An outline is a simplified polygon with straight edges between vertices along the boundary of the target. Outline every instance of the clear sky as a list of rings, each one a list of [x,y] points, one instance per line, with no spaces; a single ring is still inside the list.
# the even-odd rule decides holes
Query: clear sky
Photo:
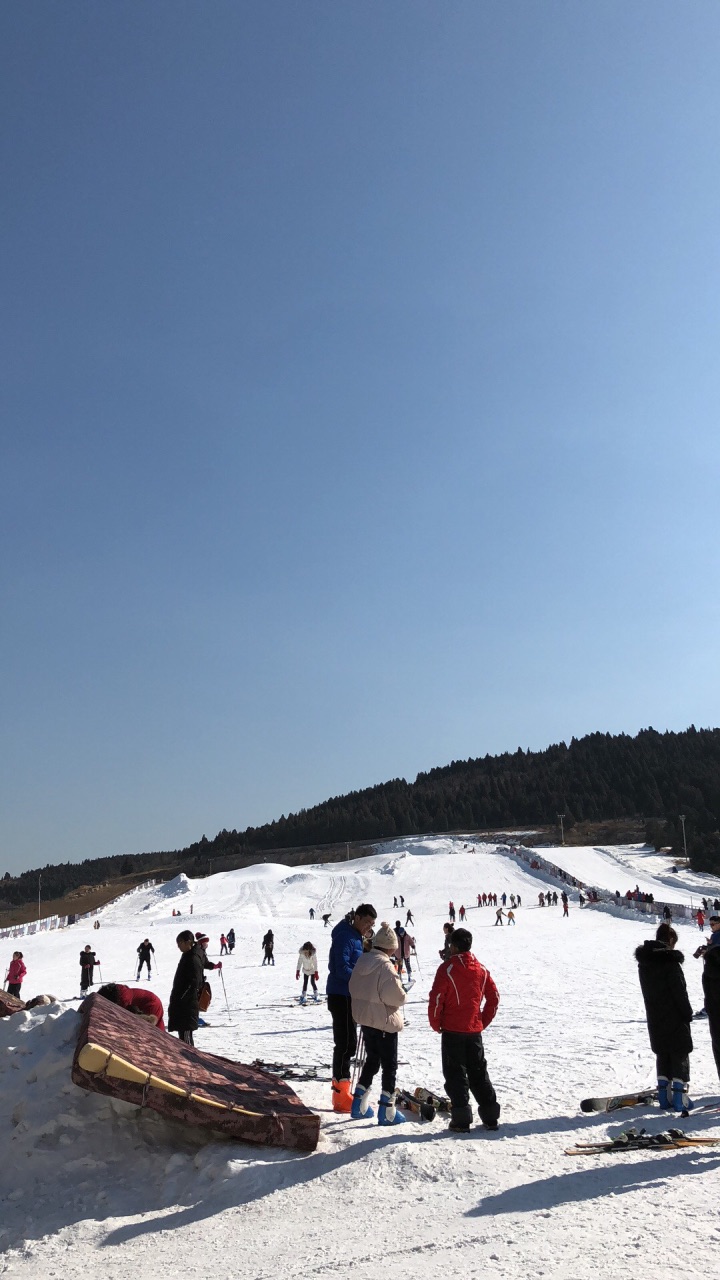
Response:
[[[211,0],[35,0],[0,10],[2,309],[0,404],[0,873],[60,860],[179,847],[225,827],[243,829],[343,792],[471,756],[544,745],[587,732],[720,725],[718,476],[720,457],[720,8],[716,2],[534,0]]]

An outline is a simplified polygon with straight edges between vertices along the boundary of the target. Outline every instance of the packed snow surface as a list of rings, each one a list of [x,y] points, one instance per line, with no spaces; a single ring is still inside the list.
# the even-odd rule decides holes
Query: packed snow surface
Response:
[[[155,1278],[196,1272],[213,1280],[354,1277],[358,1280],[453,1280],[458,1277],[604,1277],[708,1275],[720,1238],[717,1210],[720,1149],[573,1157],[563,1154],[575,1141],[615,1134],[632,1122],[656,1131],[668,1126],[667,1116],[653,1110],[584,1116],[577,1108],[581,1097],[633,1089],[653,1083],[653,1069],[633,953],[654,922],[579,907],[573,891],[569,916],[537,905],[538,876],[491,848],[445,837],[391,841],[369,859],[297,869],[267,864],[194,882],[185,877],[129,897],[102,912],[97,932],[84,922],[60,932],[5,942],[5,966],[18,945],[28,966],[23,995],[50,992],[59,999],[53,1006],[0,1021],[0,1274],[14,1277]],[[500,990],[500,1012],[484,1037],[490,1073],[502,1106],[500,1131],[448,1135],[444,1119],[386,1130],[333,1113],[330,1107],[331,1024],[325,1004],[296,1005],[295,963],[299,947],[309,938],[318,946],[323,990],[330,933],[319,917],[330,911],[332,927],[351,906],[370,900],[383,920],[406,920],[392,899],[402,894],[413,914],[419,964],[400,1044],[400,1086],[442,1088],[439,1039],[427,1025],[427,1002],[449,899],[466,906],[476,953],[490,969]],[[319,1148],[311,1155],[222,1141],[122,1103],[79,1090],[69,1079],[78,1015],[79,951],[88,942],[98,951],[104,981],[134,982],[137,945],[149,935],[157,961],[150,984],[166,1004],[177,960],[176,933],[188,925],[211,935],[210,956],[219,958],[219,934],[234,925],[238,946],[223,968],[227,997],[214,975],[209,1027],[195,1035],[199,1047],[231,1058],[321,1064],[329,1081],[296,1082],[297,1093],[323,1119]],[[687,903],[701,892],[720,896],[720,881],[670,871],[670,861],[636,848],[565,849],[541,852],[584,882],[622,892],[636,885],[660,899]],[[693,1023],[692,1092],[696,1100],[718,1099],[718,1083],[705,1020]],[[495,927],[495,910],[473,906],[481,890],[521,894],[516,926]],[[681,922],[679,932],[691,1002],[702,1007],[701,962],[692,958],[699,930]],[[720,1137],[720,1116],[695,1114],[683,1124],[692,1133]],[[275,967],[261,967],[261,939],[268,926],[276,933]]]

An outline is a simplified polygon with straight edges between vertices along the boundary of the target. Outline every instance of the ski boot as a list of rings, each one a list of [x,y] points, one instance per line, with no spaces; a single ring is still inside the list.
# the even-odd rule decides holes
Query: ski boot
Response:
[[[406,1121],[406,1116],[395,1107],[395,1094],[382,1090],[379,1103],[377,1124],[381,1126],[388,1126],[398,1124]]]
[[[337,1080],[333,1079],[331,1088],[332,1098],[332,1107],[335,1112],[349,1114],[351,1111],[353,1099],[351,1092],[350,1079],[345,1079]]]
[[[668,1090],[669,1081],[667,1077],[659,1076],[657,1084],[658,1098],[659,1106],[664,1109],[673,1109],[673,1104],[672,1099]]]
[[[299,1004],[304,1006],[307,1002],[307,998],[306,998],[305,994],[301,994],[299,998]]]
[[[374,1110],[369,1104],[369,1088],[358,1085],[354,1092],[350,1114],[353,1119],[368,1119],[374,1116]]]
[[[677,1078],[673,1078],[672,1083],[672,1109],[678,1114],[687,1116],[692,1108],[693,1104],[689,1096],[689,1083],[685,1083],[681,1080]]]
[[[472,1122],[473,1116],[472,1109],[468,1103],[466,1105],[452,1108],[451,1115],[451,1120],[448,1127],[450,1132],[469,1132]]]
[[[320,1002],[320,998],[317,992],[313,992],[313,999],[316,1004]]]

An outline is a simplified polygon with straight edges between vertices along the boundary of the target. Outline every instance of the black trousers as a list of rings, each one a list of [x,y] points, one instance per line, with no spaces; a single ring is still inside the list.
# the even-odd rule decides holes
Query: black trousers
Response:
[[[189,1029],[184,1030],[178,1030],[177,1033],[179,1040],[188,1045],[194,1047],[193,1031]]]
[[[302,991],[305,995],[308,985],[308,981],[310,981],[313,992],[317,995],[317,983],[315,977],[307,973],[303,973],[303,986]]]
[[[708,1009],[708,1021],[712,1048],[719,1079],[720,1077],[720,1012],[713,1009]]]
[[[142,970],[142,968],[145,964],[147,967],[148,977],[151,976],[151,962],[149,956],[147,959],[143,959],[139,961],[138,968],[138,978],[139,980]]]
[[[665,1076],[668,1080],[680,1079],[684,1082],[690,1081],[689,1055],[665,1051],[656,1055],[657,1077]]]
[[[350,995],[327,995],[328,1009],[332,1019],[334,1045],[332,1073],[335,1080],[350,1079],[350,1061],[357,1049],[357,1027],[352,1015]]]
[[[445,1086],[454,1113],[469,1108],[469,1097],[470,1091],[478,1104],[481,1120],[486,1123],[496,1123],[501,1112],[494,1089],[488,1075],[481,1033],[467,1033],[443,1032],[441,1037],[442,1047],[442,1064]]]
[[[384,1032],[375,1028],[361,1026],[366,1052],[366,1060],[357,1083],[365,1089],[369,1088],[378,1070],[382,1067],[381,1084],[382,1090],[392,1094],[396,1086],[398,1053],[398,1032]]]
[[[20,998],[21,983],[8,983],[7,990],[8,994]]]

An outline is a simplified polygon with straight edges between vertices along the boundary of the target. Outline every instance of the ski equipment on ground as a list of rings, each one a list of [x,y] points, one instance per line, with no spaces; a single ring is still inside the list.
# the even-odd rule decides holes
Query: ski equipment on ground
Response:
[[[616,1152],[632,1150],[645,1150],[674,1149],[697,1146],[713,1146],[720,1145],[720,1139],[688,1136],[685,1132],[679,1129],[671,1129],[666,1132],[648,1134],[645,1129],[637,1130],[632,1128],[622,1132],[614,1138],[595,1143],[579,1143],[565,1150],[566,1155],[579,1155],[603,1152]]]
[[[626,1107],[647,1106],[658,1100],[658,1089],[646,1089],[624,1094],[589,1098],[582,1100],[580,1104],[581,1110],[586,1113],[609,1112]]]

